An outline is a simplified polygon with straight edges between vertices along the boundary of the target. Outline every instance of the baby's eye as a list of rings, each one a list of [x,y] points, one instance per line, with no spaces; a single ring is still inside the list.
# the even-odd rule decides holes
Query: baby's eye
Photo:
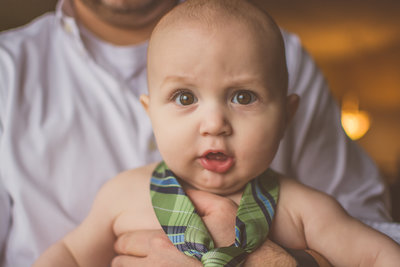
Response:
[[[174,99],[175,101],[178,105],[182,105],[185,106],[193,104],[197,102],[197,99],[193,93],[186,91],[180,91],[182,92],[178,92],[174,95]]]
[[[247,91],[239,91],[235,93],[232,99],[232,102],[236,104],[247,105],[252,103],[257,99],[255,95],[251,92]]]

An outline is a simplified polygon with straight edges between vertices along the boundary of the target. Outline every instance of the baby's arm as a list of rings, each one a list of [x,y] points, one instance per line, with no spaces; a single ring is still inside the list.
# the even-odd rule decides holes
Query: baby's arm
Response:
[[[97,267],[102,266],[110,266],[112,259],[115,255],[113,247],[116,237],[113,230],[113,224],[115,219],[123,211],[128,209],[127,204],[132,202],[136,192],[132,192],[136,186],[130,184],[129,180],[134,182],[135,178],[130,177],[136,173],[128,172],[119,175],[105,184],[97,195],[91,210],[87,218],[77,228],[67,235],[60,241],[49,248],[38,260],[34,266],[38,266],[43,267],[47,266],[51,267],[56,266],[93,266]]]
[[[349,216],[339,204],[331,197],[293,181],[288,179],[281,179],[281,192],[277,211],[271,234],[271,238],[277,242],[285,246],[298,249],[304,249],[308,248],[316,251],[327,258],[334,266],[397,266],[400,261],[400,246],[386,236],[368,227],[357,220]]]

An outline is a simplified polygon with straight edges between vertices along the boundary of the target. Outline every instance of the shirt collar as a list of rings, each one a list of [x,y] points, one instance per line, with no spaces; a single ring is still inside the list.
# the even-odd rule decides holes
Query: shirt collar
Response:
[[[80,35],[79,30],[75,17],[73,5],[73,1],[71,0],[59,0],[56,7],[56,16],[57,18],[60,22],[63,28],[68,34],[72,35],[76,39],[80,39]]]
[[[74,13],[73,4],[72,0],[59,0],[57,4],[56,10],[57,16],[62,17],[68,16],[69,17],[74,17]]]

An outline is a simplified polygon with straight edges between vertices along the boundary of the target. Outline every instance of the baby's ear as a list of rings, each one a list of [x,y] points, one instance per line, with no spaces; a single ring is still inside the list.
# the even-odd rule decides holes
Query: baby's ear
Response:
[[[148,95],[142,94],[140,97],[140,101],[145,110],[148,115],[149,113],[149,100],[150,100]]]
[[[294,94],[291,94],[287,96],[286,107],[286,112],[287,116],[286,123],[288,125],[290,123],[294,116],[298,108],[299,104],[300,98],[298,95]]]

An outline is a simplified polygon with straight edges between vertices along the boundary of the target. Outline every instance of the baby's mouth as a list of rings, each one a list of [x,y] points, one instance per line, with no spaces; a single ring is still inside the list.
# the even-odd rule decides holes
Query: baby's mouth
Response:
[[[214,172],[221,173],[225,173],[229,171],[234,164],[234,158],[222,152],[218,151],[209,151],[205,153],[204,153],[202,157],[200,157],[200,163],[204,169]]]
[[[211,152],[207,154],[206,153],[206,158],[210,160],[212,160],[223,161],[227,159],[227,157],[224,153],[220,152],[215,152],[217,153]]]

